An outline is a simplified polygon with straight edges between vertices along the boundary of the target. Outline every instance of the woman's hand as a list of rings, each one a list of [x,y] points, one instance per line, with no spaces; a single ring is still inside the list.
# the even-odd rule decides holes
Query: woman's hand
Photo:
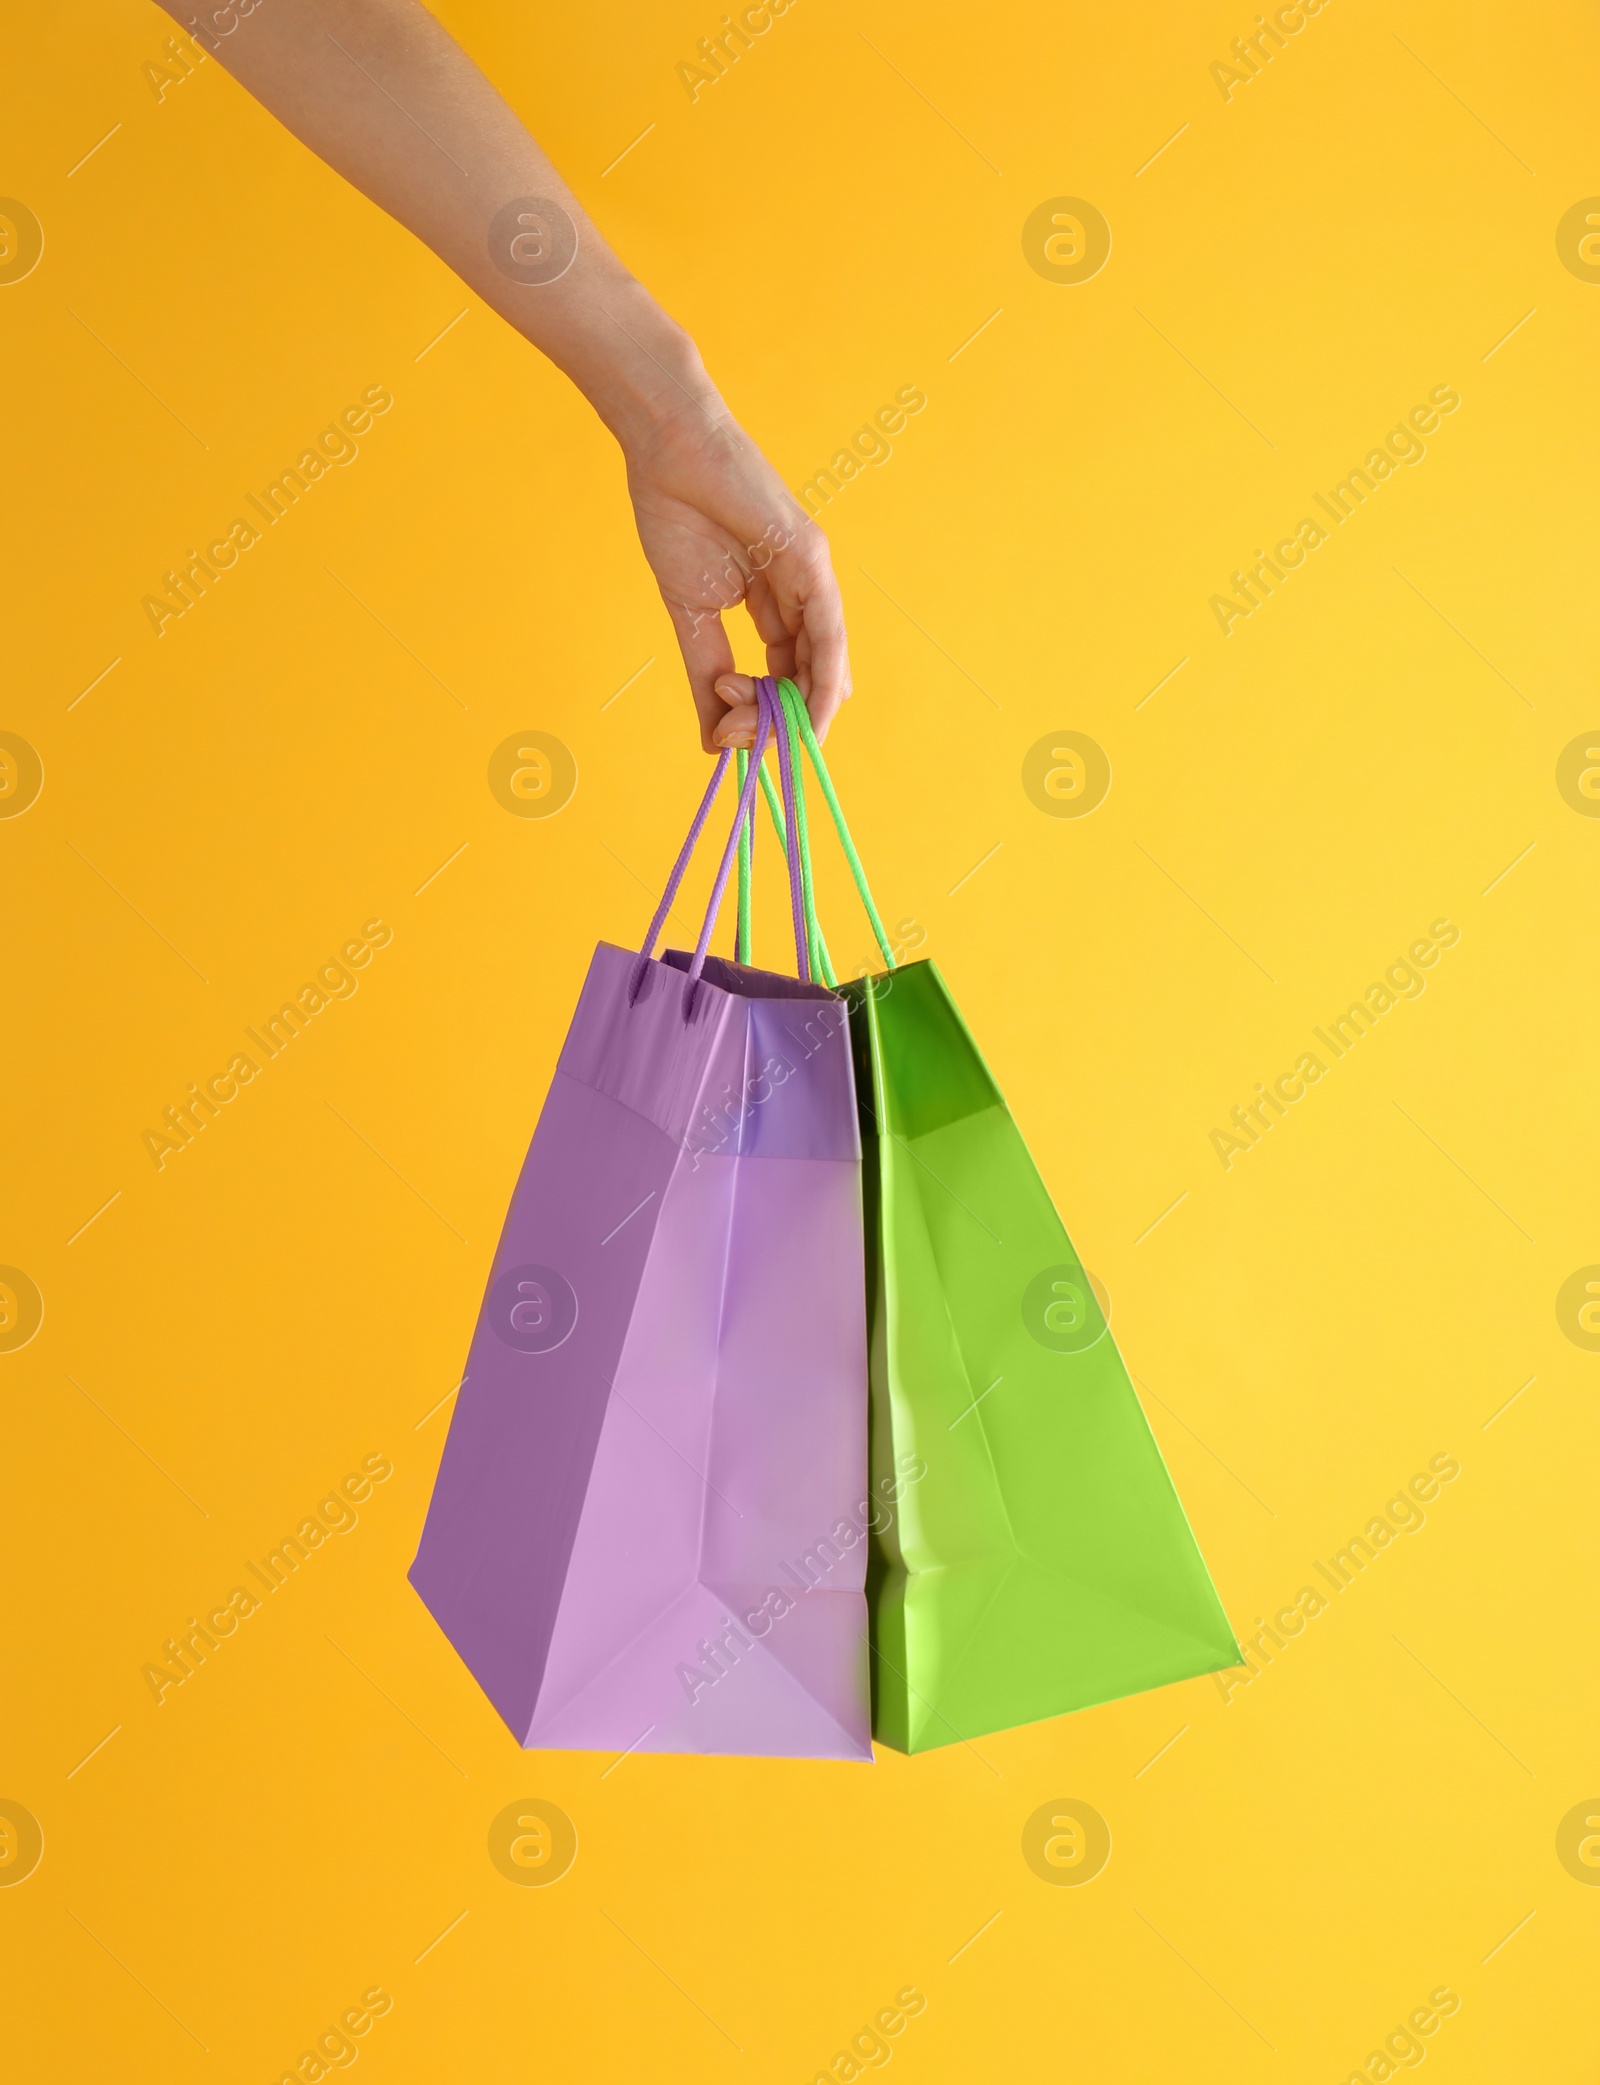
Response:
[[[758,717],[751,677],[733,674],[734,654],[721,616],[743,602],[766,648],[766,672],[796,681],[820,739],[851,688],[842,603],[825,538],[708,385],[706,398],[688,403],[635,449],[624,444],[639,536],[677,633],[706,751],[753,745]]]
[[[733,653],[720,616],[743,600],[767,649],[768,671],[792,677],[803,691],[819,738],[851,689],[842,608],[825,540],[715,392],[691,341],[622,265],[567,185],[506,103],[418,0],[285,0],[211,8],[203,22],[184,0],[160,0],[168,12],[312,150],[431,246],[453,270],[578,384],[622,446],[642,545],[674,623],[707,751],[753,742],[757,715],[749,682],[731,674]],[[566,263],[541,276],[506,238],[505,213],[526,209],[514,222],[566,249]]]

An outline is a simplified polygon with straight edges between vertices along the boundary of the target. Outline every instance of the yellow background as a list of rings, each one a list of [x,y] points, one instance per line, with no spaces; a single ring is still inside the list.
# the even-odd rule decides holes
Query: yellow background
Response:
[[[3,1259],[39,1284],[43,1330],[0,1364],[5,1476],[1,1794],[42,1821],[43,1862],[0,1898],[0,2051],[16,2077],[275,2080],[374,1983],[396,2001],[358,2048],[374,2079],[809,2079],[908,1983],[929,2003],[891,2047],[905,2078],[1344,2079],[1441,1983],[1463,2002],[1427,2044],[1429,2071],[1464,2081],[1591,2076],[1590,1982],[1599,1898],[1556,1859],[1557,1823],[1595,1793],[1592,1490],[1598,1357],[1562,1335],[1556,1291],[1600,1253],[1594,1198],[1594,825],[1557,794],[1556,755],[1597,721],[1593,611],[1599,290],[1560,265],[1556,222],[1599,185],[1591,14],[1335,0],[1226,103],[1207,70],[1254,19],[1246,7],[940,9],[802,0],[693,104],[674,71],[719,19],[682,1],[533,10],[457,0],[442,15],[523,114],[625,258],[690,328],[734,409],[797,487],[907,382],[929,405],[825,514],[848,600],[858,692],[829,748],[886,916],[924,926],[1093,1272],[1236,1630],[1250,1633],[1441,1451],[1463,1471],[1409,1533],[1247,1688],[1198,1682],[921,1757],[848,1765],[520,1753],[405,1582],[497,1229],[594,940],[637,940],[704,773],[664,615],[633,536],[617,455],[580,397],[417,244],[307,155],[210,62],[158,100],[145,77],[172,25],[136,0],[90,16],[28,8],[11,26],[0,183],[44,224],[42,264],[0,293],[9,484],[4,725],[40,751],[44,794],[1,828],[7,995]],[[371,384],[396,400],[339,470],[158,640],[139,599]],[[159,1173],[141,1135],[373,916],[395,930],[359,985]],[[1462,937],[1408,1002],[1228,1172],[1209,1134],[1441,915]],[[1428,445],[1261,610],[1223,638],[1206,603],[1440,383],[1463,399]],[[339,1536],[158,1707],[139,1669],[373,1452],[396,1470]],[[524,1796],[564,1807],[580,1850],[558,1885],[513,1888],[486,1858],[488,1821]],[[1057,1797],[1102,1811],[1114,1852],[1091,1887],[1050,1888],[1022,1860],[1023,1822]],[[485,782],[492,749],[535,728],[573,749],[578,794],[555,819],[509,817]],[[1021,789],[1023,754],[1061,729],[1104,746],[1115,781],[1093,817],[1045,818]],[[1058,195],[1092,200],[1115,236],[1103,273],[1062,287],[1027,265],[1023,222]],[[824,911],[841,957],[871,946],[830,853]]]

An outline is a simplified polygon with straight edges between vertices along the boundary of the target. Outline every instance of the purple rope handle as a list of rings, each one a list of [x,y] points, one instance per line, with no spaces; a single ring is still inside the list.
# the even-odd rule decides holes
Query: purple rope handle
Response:
[[[731,758],[731,752],[725,748],[719,757],[688,834],[677,858],[637,959],[630,985],[629,1005],[637,999],[646,968],[697,843],[706,823]]]
[[[793,833],[793,784],[775,681],[766,676],[755,683],[759,717],[755,746],[689,970],[684,993],[684,1018],[689,1019],[714,926],[723,900],[745,821],[752,817],[762,760],[770,737],[777,732],[789,828]],[[629,992],[629,1004],[636,1002],[656,943],[696,845],[704,829],[732,754],[725,749],[719,758],[683,846],[677,858],[635,964]],[[790,881],[799,974],[804,981],[809,974],[797,858],[791,845]]]
[[[759,719],[755,743],[732,826],[725,844],[709,902],[690,965],[684,996],[684,1017],[689,1017],[706,958],[715,922],[721,906],[737,851],[739,836],[746,819],[752,812],[761,763],[774,722],[775,701],[757,684]]]
[[[776,733],[781,784],[788,841],[786,850],[791,902],[797,953],[797,973],[803,982],[810,982],[809,943],[806,931],[792,749],[774,677],[765,677],[757,682],[758,692],[771,707]]]

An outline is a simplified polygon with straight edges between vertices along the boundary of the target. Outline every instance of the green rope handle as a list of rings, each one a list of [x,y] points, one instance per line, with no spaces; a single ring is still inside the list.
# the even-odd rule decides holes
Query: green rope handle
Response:
[[[801,827],[803,909],[811,967],[831,989],[837,985],[826,943],[816,915],[812,885],[808,838],[802,815],[797,821]],[[738,912],[736,960],[745,966],[751,962],[751,910],[754,821],[752,816],[741,829],[738,852]],[[781,798],[764,763],[759,778],[783,857],[787,863],[786,823]],[[736,755],[737,778],[741,792],[748,772],[749,752],[740,748]],[[797,746],[794,757],[797,786],[797,811],[800,803],[799,763]]]
[[[837,983],[826,943],[816,916],[810,881],[806,837],[803,831],[800,836],[802,869],[802,896],[812,969],[831,990]],[[780,849],[786,863],[788,856],[788,842],[784,809],[778,789],[764,763],[759,777]],[[800,799],[797,788],[797,812]]]
[[[816,915],[803,766],[799,753],[799,729],[796,712],[804,709],[803,702],[792,683],[780,680],[778,688],[790,750],[795,802],[795,820],[801,872],[803,914],[806,925],[811,967],[822,974],[825,983],[832,989],[838,981],[819,960],[821,934]]]
[[[874,901],[804,702],[793,682],[785,678],[777,683],[792,741],[796,727],[820,784],[857,890],[888,970],[898,967]],[[797,820],[803,845],[805,834],[804,800],[800,784],[800,764],[797,756],[794,762],[796,784]],[[802,867],[809,925],[811,903],[808,853],[802,852]]]
[[[898,966],[871,893],[803,698],[792,681],[784,677],[776,683],[791,748],[805,932],[812,971],[832,990],[839,985],[816,911],[803,768],[798,751],[802,743],[821,787],[853,878],[887,969]],[[738,888],[737,961],[750,964],[754,815],[741,828],[738,851]],[[789,843],[782,800],[764,761],[758,775],[782,856],[787,863]],[[741,789],[748,774],[749,753],[741,748],[736,755],[737,776]]]

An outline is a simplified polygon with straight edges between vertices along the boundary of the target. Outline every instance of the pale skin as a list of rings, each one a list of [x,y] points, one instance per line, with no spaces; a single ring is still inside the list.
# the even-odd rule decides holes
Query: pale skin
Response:
[[[826,540],[716,392],[692,340],[615,256],[533,137],[468,56],[417,0],[257,0],[246,14],[237,0],[159,0],[177,23],[311,150],[418,238],[581,389],[621,447],[640,540],[673,623],[706,751],[753,744],[757,718],[752,677],[737,674],[723,613],[743,603],[765,648],[767,672],[794,679],[820,738],[852,688],[843,610]],[[518,281],[504,264],[534,273],[560,265],[575,236],[575,255],[555,280]],[[555,207],[500,215],[524,198]]]

